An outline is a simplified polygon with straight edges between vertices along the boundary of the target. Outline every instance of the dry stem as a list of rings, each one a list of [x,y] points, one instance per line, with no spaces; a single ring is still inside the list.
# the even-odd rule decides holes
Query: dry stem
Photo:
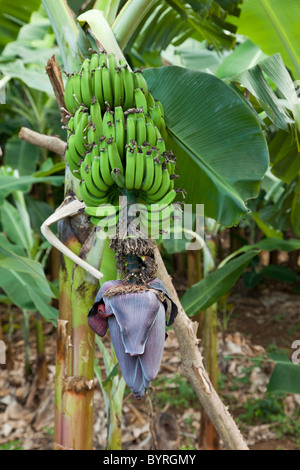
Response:
[[[53,152],[58,155],[62,157],[64,156],[66,148],[67,148],[67,144],[58,137],[41,134],[30,129],[25,127],[22,127],[19,133],[19,138],[27,142],[36,146],[41,147]]]
[[[178,315],[173,326],[179,344],[181,355],[181,372],[190,382],[192,386],[207,414],[213,423],[227,449],[238,450],[249,450],[235,422],[213,387],[203,364],[203,359],[198,346],[198,341],[196,333],[196,324],[189,319],[182,307],[176,291],[162,259],[159,251],[156,247],[155,253],[155,257],[158,267],[157,277],[161,279],[173,299],[178,306]]]

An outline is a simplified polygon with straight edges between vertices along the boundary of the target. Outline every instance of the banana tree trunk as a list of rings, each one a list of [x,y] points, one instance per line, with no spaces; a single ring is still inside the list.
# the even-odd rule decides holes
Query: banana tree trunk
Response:
[[[94,300],[98,287],[98,281],[68,258],[61,256],[60,275],[60,298],[57,343],[56,376],[54,449],[92,450],[93,436],[94,343],[94,334],[87,324],[87,314]],[[59,222],[58,227],[60,240],[72,251],[84,259],[93,258],[89,262],[95,266],[100,266],[103,247],[96,238],[95,231],[90,232],[90,224],[85,214],[80,214],[71,218],[66,218]],[[72,195],[69,189],[66,194]]]

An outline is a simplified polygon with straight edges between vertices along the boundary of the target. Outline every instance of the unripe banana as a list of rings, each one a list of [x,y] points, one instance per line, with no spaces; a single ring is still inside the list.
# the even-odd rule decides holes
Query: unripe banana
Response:
[[[90,193],[92,195],[98,198],[102,198],[106,196],[107,190],[101,191],[95,184],[92,177],[92,157],[91,153],[90,153],[85,156],[84,162],[81,164],[81,168],[84,168],[83,172],[81,172],[81,176],[84,181],[85,179],[86,187]]]
[[[117,145],[114,139],[113,138],[107,140],[108,153],[110,165],[111,170],[118,168],[122,175],[124,172],[122,163],[118,150]]]
[[[145,156],[145,175],[141,188],[144,192],[147,192],[150,187],[152,186],[154,177],[154,161],[153,157],[152,150],[148,150]]]
[[[84,69],[88,69],[89,71],[90,64],[90,60],[89,58],[85,58],[83,62],[80,70],[80,74]]]
[[[145,79],[140,71],[136,71],[138,72],[134,72],[134,76],[135,88],[140,88],[143,92],[147,100],[148,96],[148,87],[147,83]]]
[[[134,84],[133,75],[129,70],[126,61],[120,60],[120,71],[124,86],[125,97],[124,102],[124,110],[126,110],[132,108],[134,101]]]
[[[74,91],[73,87],[74,83],[74,74],[68,76],[65,86],[64,97],[66,110],[67,109],[71,114],[75,112],[78,107],[78,103],[75,100],[73,94],[74,96]]]
[[[115,183],[111,175],[111,171],[108,153],[108,149],[106,148],[101,148],[100,155],[100,164],[101,176],[104,182],[107,186],[111,186]]]
[[[90,107],[92,101],[93,95],[92,96],[91,78],[89,70],[89,68],[83,68],[82,72],[81,73],[81,90],[82,102],[88,107]]]
[[[146,139],[149,144],[150,147],[152,147],[156,144],[156,140],[157,140],[155,128],[154,126],[151,122],[147,122],[146,125],[147,133],[147,137]]]
[[[158,157],[154,158],[154,177],[152,186],[147,190],[147,196],[155,194],[157,192],[161,185],[162,179],[162,164],[160,163]]]
[[[73,84],[74,98],[77,103],[77,107],[81,105],[83,102],[81,91],[81,77],[79,73],[75,73],[74,76]]]
[[[97,144],[100,138],[103,134],[103,121],[102,117],[101,110],[100,102],[94,97],[91,104],[90,109],[90,113],[91,123],[95,125],[95,132],[96,142]]]
[[[90,60],[89,69],[90,75],[91,77],[93,73],[99,66],[99,57],[98,53],[93,53]]]
[[[111,76],[109,70],[106,66],[102,66],[102,80],[103,96],[105,104],[106,102],[112,107],[114,103],[113,96],[113,90],[111,80]]]
[[[131,191],[134,187],[135,172],[136,158],[136,154],[135,150],[128,145],[126,151],[126,164],[125,175],[126,189]]]
[[[108,57],[108,67],[111,79],[111,81],[113,92],[114,90],[114,78],[116,69],[118,65],[117,64],[116,58],[114,54],[109,54]]]
[[[75,132],[78,126],[83,113],[88,111],[88,108],[86,106],[82,105],[76,109],[74,116],[74,130]]]
[[[159,106],[157,105],[154,106],[149,108],[150,115],[153,121],[154,125],[158,127],[159,128],[161,121],[161,111]]]
[[[88,117],[87,113],[82,113],[78,126],[75,132],[75,146],[77,151],[80,155],[84,155],[86,151],[84,137],[87,133]]]
[[[162,171],[162,177],[161,184],[158,190],[154,194],[150,195],[149,190],[146,197],[151,201],[157,202],[164,198],[164,197],[167,193],[169,191],[170,183],[170,176],[168,171],[165,167]]]
[[[114,75],[114,107],[123,106],[124,102],[124,88],[123,79],[121,75],[120,70],[119,68],[116,68]]]
[[[142,113],[139,113],[137,118],[136,131],[136,140],[138,144],[139,145],[140,145],[147,140],[147,131],[145,117]]]
[[[155,104],[156,104],[154,99],[151,93],[149,92],[147,96],[147,100],[148,108],[155,106]]]
[[[123,188],[124,188],[126,183],[125,182],[125,178],[120,169],[116,167],[117,168],[112,169],[111,174],[111,175],[118,187]]]
[[[145,157],[141,147],[139,147],[137,151],[136,157],[135,170],[134,188],[138,190],[139,188],[140,190],[143,181],[144,175]]]
[[[80,190],[82,198],[84,202],[87,206],[98,207],[99,205],[99,201],[101,205],[101,202],[102,198],[96,197],[91,194],[87,189],[85,181],[82,181],[80,184]]]
[[[140,107],[145,114],[147,113],[147,102],[146,97],[144,93],[141,88],[136,88],[134,91],[134,95],[135,105],[137,109],[140,109]]]
[[[104,109],[105,105],[103,93],[102,73],[102,69],[101,67],[97,67],[93,73],[92,76],[92,92],[93,96],[95,96],[99,102],[101,108]]]
[[[136,128],[135,119],[131,116],[133,115],[128,115],[127,119],[126,120],[126,142],[128,146],[132,140],[136,141]]]
[[[108,110],[104,113],[103,118],[103,134],[107,139],[111,138],[115,139],[115,130],[113,112]]]
[[[116,142],[121,159],[122,158],[124,157],[125,135],[125,121],[122,107],[116,107],[115,110],[114,119]]]

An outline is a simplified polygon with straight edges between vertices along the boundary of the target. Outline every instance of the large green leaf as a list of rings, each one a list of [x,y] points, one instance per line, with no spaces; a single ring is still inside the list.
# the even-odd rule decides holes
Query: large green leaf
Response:
[[[194,285],[185,293],[181,299],[182,305],[188,315],[193,315],[202,310],[206,309],[216,302],[232,288],[247,266],[250,261],[260,252],[253,250],[241,256],[222,267],[210,273],[199,282]]]
[[[18,33],[21,26],[29,21],[32,12],[38,9],[40,5],[40,0],[26,0],[26,2],[18,2],[17,6],[16,3],[10,0],[0,0],[0,28],[1,32],[0,39],[0,50],[8,43],[16,38]]]
[[[268,355],[276,364],[270,379],[268,386],[268,391],[277,392],[291,393],[300,394],[300,364],[295,364],[291,362],[287,355],[284,352],[280,351],[279,352]]]
[[[242,12],[239,19],[232,18],[232,22],[238,25],[238,33],[245,35],[261,48],[266,54],[271,55],[280,52],[286,65],[291,69],[296,78],[300,78],[300,63],[299,40],[300,8],[300,2],[292,0],[251,0],[249,1],[244,1],[241,8]]]
[[[153,96],[161,101],[164,108],[169,137],[167,146],[175,152],[180,175],[179,184],[188,192],[186,203],[204,204],[205,216],[212,218],[227,226],[237,224],[247,211],[246,203],[248,199],[257,197],[262,179],[268,168],[268,151],[265,139],[255,115],[238,95],[221,80],[211,75],[174,66],[148,69],[143,72]]]
[[[17,169],[20,175],[31,175],[35,170],[39,155],[39,149],[23,140],[20,139],[16,136],[12,136],[6,143],[5,150],[4,163],[12,168]]]
[[[16,247],[7,241],[3,234],[0,234],[0,267],[9,270],[15,271],[15,272],[29,275],[33,281],[38,281],[40,289],[43,294],[47,296],[52,297],[53,294],[49,286],[49,284],[46,278],[41,264],[24,256],[20,255],[19,246]]]
[[[232,53],[227,56],[219,67],[216,72],[216,76],[220,78],[231,77],[237,75],[254,66],[261,60],[266,57],[259,47],[253,43],[248,39],[242,43],[237,46]]]
[[[1,215],[1,219],[2,227],[5,233],[9,240],[15,244],[21,246],[25,251],[29,252],[31,248],[31,240],[28,240],[27,232],[22,225],[22,220],[19,211],[10,203],[5,199],[0,209]]]
[[[58,186],[62,184],[64,180],[64,176],[48,176],[44,177],[24,176],[17,178],[13,176],[4,176],[0,175],[0,204],[2,203],[3,199],[14,191],[19,190],[24,192],[28,192],[33,184],[42,183],[48,183],[53,185]]]

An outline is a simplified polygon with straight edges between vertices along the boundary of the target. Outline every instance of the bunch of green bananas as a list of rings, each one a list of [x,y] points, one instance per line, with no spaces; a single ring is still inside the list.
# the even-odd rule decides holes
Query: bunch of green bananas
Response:
[[[140,71],[132,72],[128,69],[127,63],[121,59],[118,63],[113,54],[104,53],[93,53],[91,58],[84,60],[79,72],[68,76],[65,89],[65,104],[69,114],[67,147],[65,158],[73,175],[81,180],[80,187],[82,197],[87,207],[85,212],[92,217],[91,222],[98,224],[101,217],[97,208],[103,204],[111,204],[117,207],[119,194],[134,193],[138,201],[145,203],[150,210],[152,204],[162,204],[166,208],[170,206],[176,197],[178,190],[174,189],[175,169],[176,156],[166,149],[165,140],[167,135],[163,108],[160,102],[154,99],[148,89],[147,82]],[[163,211],[159,211],[161,218],[164,216]],[[112,225],[116,218],[112,215]]]

